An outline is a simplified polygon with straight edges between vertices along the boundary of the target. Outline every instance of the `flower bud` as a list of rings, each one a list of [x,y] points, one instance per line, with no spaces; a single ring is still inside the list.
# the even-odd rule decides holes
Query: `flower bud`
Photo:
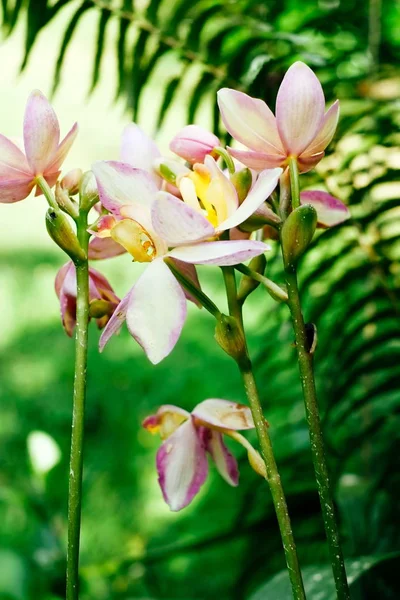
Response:
[[[282,228],[281,237],[284,260],[286,268],[294,267],[297,262],[309,245],[313,237],[317,223],[317,213],[314,207],[310,205],[302,205],[294,210],[287,218]]]
[[[207,155],[212,153],[212,152],[215,147],[220,145],[219,139],[212,133],[196,125],[189,125],[185,127],[174,137],[169,146],[170,150],[190,163],[202,163]]]
[[[61,183],[57,181],[55,191],[55,198],[58,205],[65,213],[69,214],[72,218],[77,218],[79,214],[79,209],[77,204],[69,195],[68,190],[62,188]]]
[[[84,251],[83,251],[68,219],[62,212],[56,212],[53,208],[49,208],[46,213],[46,227],[49,234],[53,241],[68,254],[73,261],[82,261],[87,259]]]
[[[252,185],[252,176],[251,172],[249,168],[244,168],[234,173],[229,177],[236,190],[238,195],[240,205],[245,199]]]
[[[82,170],[79,168],[75,168],[67,173],[61,180],[61,188],[67,191],[69,195],[73,196],[78,193],[81,179],[83,174]]]
[[[177,179],[181,176],[191,173],[191,171],[189,168],[175,160],[162,157],[154,161],[154,168],[159,175],[166,181],[171,184],[176,185]]]
[[[239,302],[244,303],[245,299],[260,285],[260,282],[247,275],[243,275],[241,279],[240,284],[238,290],[238,298]],[[251,270],[263,275],[267,264],[266,258],[264,254],[262,254],[253,258],[248,265]]]
[[[83,174],[81,180],[79,189],[80,199],[80,205],[81,209],[89,211],[99,200],[99,196],[95,177],[92,171],[88,171]]]
[[[234,317],[221,314],[217,321],[215,332],[215,339],[222,349],[236,360],[242,359],[245,354],[245,341],[242,330]]]

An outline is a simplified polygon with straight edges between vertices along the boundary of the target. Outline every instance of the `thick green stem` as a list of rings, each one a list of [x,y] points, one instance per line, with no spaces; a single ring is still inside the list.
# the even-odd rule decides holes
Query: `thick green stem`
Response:
[[[84,429],[84,418],[86,387],[87,353],[88,333],[89,303],[88,260],[76,262],[77,292],[76,325],[76,346],[72,428],[69,480],[68,515],[67,581],[67,600],[79,600],[79,553],[82,495],[83,451]],[[87,213],[82,211],[77,220],[77,231],[79,242],[87,255],[89,236],[87,232]]]
[[[313,363],[313,355],[310,351],[301,305],[297,280],[296,267],[285,264],[285,273],[288,297],[288,304],[291,314],[295,337],[299,368],[310,438],[312,457],[324,524],[338,600],[349,600],[350,596],[343,555],[335,512],[333,497],[325,454],[322,430],[317,399]],[[297,165],[294,159],[290,159],[290,183],[293,209],[300,205],[299,191],[299,179]],[[287,194],[288,190],[283,189],[283,193]]]
[[[275,459],[266,421],[263,414],[250,358],[246,347],[242,357],[237,361],[242,377],[246,394],[248,399],[256,429],[263,459],[265,463],[267,474],[267,480],[270,488],[280,530],[294,600],[302,600],[306,598],[294,539],[286,500],[279,472]],[[230,313],[241,327],[245,339],[241,307],[237,299],[237,293],[234,267],[222,267],[223,271]]]

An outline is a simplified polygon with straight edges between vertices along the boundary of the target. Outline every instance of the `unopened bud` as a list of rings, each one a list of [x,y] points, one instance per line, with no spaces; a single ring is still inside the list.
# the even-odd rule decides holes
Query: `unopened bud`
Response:
[[[86,256],[80,245],[75,233],[67,217],[62,212],[49,208],[46,213],[46,227],[49,234],[53,241],[68,254],[73,261],[81,261],[86,260]]]
[[[176,185],[177,179],[181,176],[189,174],[191,171],[189,168],[175,160],[162,157],[155,160],[153,166],[157,173],[166,181],[171,184]]]
[[[282,228],[281,235],[282,244],[285,266],[290,268],[294,266],[305,251],[309,245],[313,237],[317,223],[317,213],[314,207],[310,205],[304,205],[295,209],[287,218]]]
[[[99,200],[99,195],[96,180],[94,175],[92,171],[88,171],[83,174],[81,180],[79,189],[80,199],[80,206],[82,210],[90,210]]]
[[[236,360],[240,360],[245,354],[245,339],[241,328],[234,317],[221,314],[217,321],[215,332],[215,339],[222,349]]]
[[[229,177],[236,190],[238,195],[240,205],[245,199],[251,187],[252,183],[252,175],[250,169],[244,168],[234,173]]]
[[[260,285],[260,282],[255,280],[254,278],[247,275],[243,275],[241,279],[238,291],[238,301],[243,303],[248,296]],[[248,266],[251,270],[263,275],[266,267],[267,262],[264,254],[254,257],[250,262]]]
[[[202,163],[207,155],[213,152],[214,147],[219,146],[220,142],[217,136],[210,132],[196,125],[186,125],[172,140],[169,147],[173,152],[190,163]]]
[[[72,196],[78,193],[81,179],[83,174],[82,170],[79,168],[75,168],[67,173],[61,180],[61,187],[65,190]]]
[[[70,198],[68,190],[62,188],[61,183],[57,181],[55,191],[55,198],[58,205],[63,211],[69,215],[74,218],[78,217],[79,213],[79,209],[77,204],[74,200]]]

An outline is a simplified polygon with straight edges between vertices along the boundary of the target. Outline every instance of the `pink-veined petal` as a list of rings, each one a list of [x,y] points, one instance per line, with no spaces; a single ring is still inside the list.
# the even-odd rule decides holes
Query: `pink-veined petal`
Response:
[[[237,240],[233,241],[220,241],[199,243],[194,245],[175,248],[168,253],[170,257],[194,264],[212,264],[222,266],[229,266],[241,263],[261,254],[270,249],[270,246],[261,242],[249,240]]]
[[[166,192],[159,192],[157,199],[153,203],[151,214],[153,227],[157,234],[171,246],[181,245],[206,239],[212,236],[215,232],[214,228],[208,220],[200,213],[181,200]]]
[[[63,265],[59,270],[56,275],[55,282],[55,290],[57,297],[60,297],[61,290],[68,270],[70,268],[71,262],[72,261],[69,261]]]
[[[192,416],[200,421],[209,425],[223,429],[236,430],[245,430],[254,428],[254,424],[250,409],[248,406],[230,401],[212,398],[205,400],[196,406],[192,412]]]
[[[204,438],[205,436],[206,449],[212,457],[218,471],[225,481],[229,484],[236,487],[239,482],[239,474],[237,462],[235,458],[228,449],[225,444],[221,433],[210,429],[205,429]]]
[[[32,171],[35,175],[44,173],[47,165],[52,159],[58,147],[60,134],[59,125],[55,112],[45,96],[39,90],[35,90],[30,95],[27,102],[24,119],[24,143],[27,160]]]
[[[119,332],[123,324],[126,319],[126,315],[130,298],[132,291],[133,287],[121,301],[119,305],[116,308],[114,312],[103,331],[99,341],[99,349],[101,353],[109,340],[111,336]]]
[[[252,150],[273,154],[283,154],[283,147],[278,132],[274,115],[264,101],[253,98],[241,92],[226,88],[224,88],[218,91],[217,97],[222,119],[226,128],[233,138],[239,141]]]
[[[350,218],[350,212],[347,206],[338,199],[323,191],[305,191],[300,194],[300,200],[301,204],[310,204],[316,209],[318,218],[318,224],[324,227],[332,227]]]
[[[332,106],[328,110],[325,114],[323,120],[322,125],[317,134],[308,147],[304,151],[301,156],[301,158],[307,158],[324,151],[332,139],[336,130],[339,117],[339,100],[336,100]]]
[[[25,156],[19,148],[10,140],[4,135],[0,134],[0,180],[4,179],[15,180],[21,179],[21,183],[27,180],[32,180],[33,177],[30,171],[30,169]]]
[[[20,201],[26,198],[30,193],[34,185],[33,181],[23,182],[19,179],[6,179],[0,178],[0,203],[12,203]]]
[[[137,169],[128,164],[114,161],[99,161],[92,166],[92,170],[96,178],[101,201],[105,208],[111,212],[118,214],[121,206],[137,203],[150,207],[158,189],[151,175],[142,169]]]
[[[182,423],[191,417],[190,413],[180,407],[173,405],[162,405],[157,411],[157,413],[148,417],[142,422],[142,426],[150,432],[153,433],[159,433],[162,439],[164,440],[171,436]]]
[[[278,154],[274,155],[261,152],[250,151],[234,149],[235,148],[228,147],[229,152],[232,156],[251,169],[258,171],[271,168],[279,167],[287,158],[285,154]]]
[[[157,187],[161,188],[162,179],[156,172],[154,168],[155,160],[162,155],[155,143],[136,123],[131,123],[124,128],[121,139],[120,156],[122,162],[127,163],[136,168],[142,169],[148,172],[152,177]]]
[[[142,347],[151,362],[156,365],[171,352],[178,340],[186,317],[187,308],[186,299],[181,287],[167,266],[162,259],[155,259],[145,270],[132,289],[126,318],[128,327],[131,334]]]
[[[299,171],[301,173],[306,173],[312,169],[321,161],[325,154],[324,152],[321,152],[311,156],[307,156],[306,154],[302,155],[297,159]]]
[[[208,470],[208,463],[203,443],[191,419],[180,426],[162,445],[157,454],[156,462],[160,486],[165,500],[172,511],[177,511],[188,505],[199,491],[207,476]]]
[[[102,259],[109,258],[120,255],[126,252],[125,248],[116,242],[111,238],[95,238],[90,241],[89,245],[88,256],[90,260],[98,260]]]
[[[67,155],[72,145],[75,140],[78,133],[78,125],[76,122],[71,129],[59,144],[57,149],[49,164],[45,167],[45,173],[50,173],[59,170]]]
[[[324,115],[325,101],[323,91],[319,80],[310,68],[299,60],[289,68],[284,77],[278,92],[276,104],[276,120],[279,133],[287,153],[297,156],[303,152],[315,137],[322,124]]]
[[[174,264],[179,271],[188,279],[200,290],[201,288],[196,269],[194,265],[175,259],[171,259]],[[193,295],[182,285],[182,289],[184,293],[186,298],[201,308],[202,306],[198,299]]]
[[[191,163],[202,163],[207,155],[212,152],[213,148],[220,145],[220,142],[217,136],[205,129],[196,125],[191,124],[184,127],[172,140],[169,145],[170,150],[182,158]]]
[[[217,231],[223,231],[238,226],[251,216],[263,203],[271,194],[277,186],[280,177],[283,171],[280,167],[275,169],[267,170],[261,172],[246,198],[233,215],[218,226]]]

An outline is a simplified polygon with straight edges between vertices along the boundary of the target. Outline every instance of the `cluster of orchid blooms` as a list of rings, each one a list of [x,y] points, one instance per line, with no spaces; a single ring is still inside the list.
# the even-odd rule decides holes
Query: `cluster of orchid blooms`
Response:
[[[50,104],[40,92],[33,92],[27,102],[23,129],[25,151],[0,134],[0,202],[16,202],[25,199],[36,186],[36,195],[43,193],[39,180],[55,188],[55,199],[61,209],[75,219],[79,206],[74,197],[82,188],[82,182],[91,189],[93,221],[88,230],[91,236],[88,259],[99,260],[128,252],[135,262],[147,263],[147,267],[122,299],[117,297],[108,281],[95,269],[89,268],[90,315],[103,330],[100,340],[100,351],[125,321],[130,333],[155,365],[172,351],[181,333],[187,312],[187,301],[199,302],[175,275],[179,273],[197,289],[201,289],[195,265],[233,266],[263,254],[270,248],[264,240],[270,228],[280,224],[281,216],[271,197],[285,173],[290,158],[296,158],[300,173],[308,171],[320,161],[335,132],[340,106],[336,101],[326,113],[324,95],[318,79],[306,65],[297,61],[287,72],[278,92],[275,116],[263,101],[231,89],[219,90],[218,99],[222,120],[230,135],[246,148],[221,148],[221,142],[215,135],[193,124],[182,129],[171,142],[170,149],[177,158],[163,157],[154,142],[135,124],[128,125],[123,134],[119,161],[101,161],[94,164],[89,175],[76,168],[59,180],[61,166],[77,134],[76,123],[61,143],[58,120]],[[257,452],[238,431],[255,428],[249,407],[220,399],[208,399],[197,405],[191,413],[175,406],[165,405],[142,423],[147,430],[160,433],[163,443],[157,454],[157,469],[164,498],[172,510],[178,510],[189,504],[205,480],[208,468],[207,453],[211,455],[221,476],[231,485],[238,485],[238,465],[223,441],[223,434],[245,445],[253,469],[265,477],[265,466]],[[77,283],[74,264],[71,260],[59,270],[56,279],[56,292],[59,298],[63,325],[68,335],[72,335],[76,320]],[[349,217],[348,210],[341,202],[323,191],[306,191],[301,194],[301,203],[314,206],[320,227],[331,227]]]

